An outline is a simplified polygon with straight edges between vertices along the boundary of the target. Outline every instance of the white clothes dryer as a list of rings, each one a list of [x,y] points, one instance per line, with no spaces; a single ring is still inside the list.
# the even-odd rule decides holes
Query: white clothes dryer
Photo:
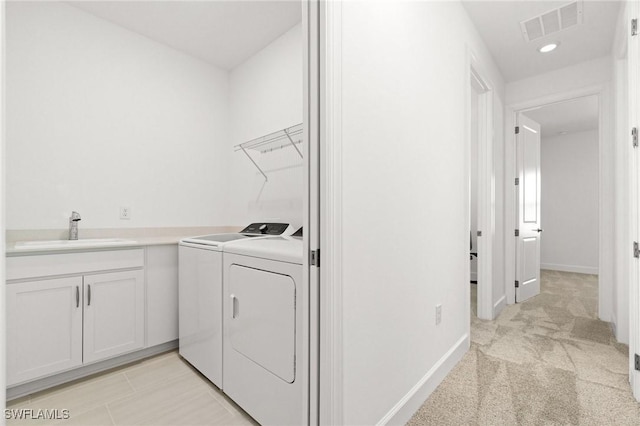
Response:
[[[214,234],[182,239],[179,244],[179,354],[218,387],[223,388],[222,362],[223,354],[222,301],[223,250],[232,243],[250,239],[258,239],[270,236],[288,234],[293,230],[289,224],[275,223],[253,223],[238,233]]]
[[[237,242],[226,249],[224,259],[224,331],[223,358],[224,392],[262,425],[304,425],[309,423],[308,378],[309,341],[308,332],[309,323],[308,290],[303,286],[302,266],[303,246],[301,237],[274,237],[263,239]]]

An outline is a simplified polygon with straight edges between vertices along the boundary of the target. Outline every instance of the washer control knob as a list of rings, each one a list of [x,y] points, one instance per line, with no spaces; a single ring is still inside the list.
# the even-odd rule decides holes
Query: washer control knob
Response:
[[[267,224],[262,224],[259,228],[259,229],[261,232],[262,233],[266,233],[268,227]]]

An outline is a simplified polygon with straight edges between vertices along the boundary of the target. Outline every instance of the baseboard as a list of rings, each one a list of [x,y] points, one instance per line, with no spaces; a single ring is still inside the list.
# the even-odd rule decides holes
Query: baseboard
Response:
[[[617,341],[621,340],[618,338],[617,331],[617,326],[615,316],[613,316],[610,323],[609,323],[613,334],[616,338]]]
[[[599,268],[597,267],[580,266],[574,265],[553,264],[543,263],[540,264],[541,269],[558,271],[567,272],[572,272],[577,273],[599,275]]]
[[[429,396],[462,358],[468,350],[470,344],[469,339],[469,335],[465,334],[448,351],[392,409],[376,424],[379,425],[405,425],[407,422],[426,400]]]
[[[494,304],[493,309],[493,319],[497,318],[498,314],[499,315],[506,305],[506,295],[504,295]]]
[[[6,395],[8,401],[78,379],[100,372],[104,371],[159,354],[174,349],[178,347],[178,340],[169,342],[116,357],[70,370],[57,374],[7,388]]]

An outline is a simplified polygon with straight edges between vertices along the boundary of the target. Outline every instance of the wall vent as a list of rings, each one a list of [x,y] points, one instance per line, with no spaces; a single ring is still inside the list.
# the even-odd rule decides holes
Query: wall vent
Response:
[[[582,23],[582,0],[578,0],[567,4],[559,8],[551,10],[533,18],[520,22],[521,29],[524,39],[529,42]]]

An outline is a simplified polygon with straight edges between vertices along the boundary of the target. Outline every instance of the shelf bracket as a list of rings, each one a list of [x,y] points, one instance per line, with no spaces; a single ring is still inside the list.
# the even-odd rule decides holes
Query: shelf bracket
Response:
[[[265,182],[268,181],[268,177],[256,162],[251,156],[245,149],[244,147],[240,146],[241,149],[244,153],[250,160],[258,170],[263,176],[265,180]]]
[[[285,133],[290,142],[291,146],[293,146],[299,155],[302,160],[303,156],[301,152],[291,137],[288,129],[284,129],[284,133]]]

